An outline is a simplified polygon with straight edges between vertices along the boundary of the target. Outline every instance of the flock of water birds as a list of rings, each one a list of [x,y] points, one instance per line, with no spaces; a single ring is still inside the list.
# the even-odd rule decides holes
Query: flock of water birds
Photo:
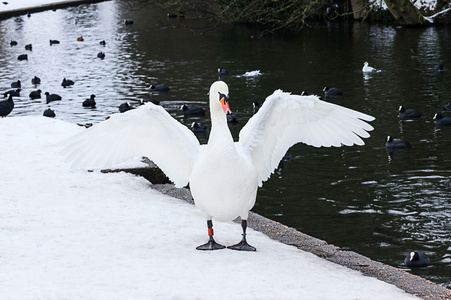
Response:
[[[391,151],[393,150],[410,148],[411,146],[410,142],[401,139],[393,138],[390,134],[387,138],[386,145],[387,150]],[[414,120],[418,119],[422,116],[421,112],[415,109],[411,108],[406,108],[401,105],[398,112],[398,116],[400,120]],[[437,127],[446,126],[451,126],[451,117],[444,117],[441,113],[437,113],[432,117]],[[364,62],[364,65],[361,71],[365,74],[372,73],[378,73],[382,71],[380,70],[369,66],[368,62]],[[434,67],[435,72],[444,72],[446,69],[443,64],[439,64]],[[451,111],[451,102],[449,102],[441,108],[444,111]]]
[[[28,85],[19,79],[11,83],[11,89],[3,92],[3,96],[8,99],[0,101],[0,117],[6,117],[14,110],[14,97],[20,97],[23,92],[23,88]],[[36,89],[31,91],[28,95],[30,99],[34,100],[43,98],[45,95],[45,103],[48,104],[54,101],[58,101],[64,98],[60,95],[55,93],[45,92],[44,94],[40,88],[42,79],[35,75],[31,80],[31,84]],[[96,95],[92,94],[80,104],[84,107],[89,108],[96,108],[96,103],[95,99]],[[167,92],[170,88],[160,85],[154,86],[152,85],[150,90],[158,92]],[[63,88],[69,87],[75,84],[74,80],[63,78],[61,84]],[[56,114],[50,107],[43,111],[43,116],[55,118]],[[128,104],[122,104],[119,108],[120,113],[135,108]],[[17,55],[17,61],[28,61],[28,54],[22,54]],[[60,44],[60,40],[50,39],[48,44],[51,46]],[[10,40],[10,47],[20,47],[19,43],[14,40]],[[26,51],[33,51],[33,44],[25,44],[24,47]],[[97,54],[97,58],[103,59],[106,57],[105,53],[102,51]],[[125,25],[133,25],[133,20],[125,20]],[[83,42],[84,40],[83,36],[79,36],[76,40],[79,42]],[[98,44],[105,46],[107,41],[101,40]],[[152,100],[144,100],[140,103],[142,104],[147,101],[154,101]],[[29,13],[27,17],[31,17]]]

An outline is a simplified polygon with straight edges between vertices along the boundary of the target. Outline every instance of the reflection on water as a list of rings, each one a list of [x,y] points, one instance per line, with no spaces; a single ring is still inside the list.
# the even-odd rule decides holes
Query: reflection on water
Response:
[[[308,29],[292,37],[255,39],[257,29],[241,27],[220,28],[203,35],[196,28],[205,28],[205,24],[192,20],[166,19],[166,12],[149,9],[133,13],[116,1],[103,2],[8,19],[0,22],[0,68],[0,85],[2,93],[10,88],[10,82],[21,79],[23,86],[20,97],[15,98],[16,107],[10,116],[41,115],[48,106],[54,109],[59,119],[80,123],[95,123],[118,111],[118,106],[127,101],[136,106],[140,99],[157,99],[177,120],[189,126],[194,121],[210,126],[208,117],[185,118],[179,107],[185,103],[207,108],[207,90],[213,81],[218,79],[217,68],[227,68],[231,74],[223,78],[231,88],[231,107],[241,122],[230,126],[236,139],[240,129],[252,115],[252,102],[261,102],[277,88],[296,93],[306,92],[321,94],[324,86],[337,87],[345,91],[342,97],[328,100],[375,116],[374,131],[363,147],[323,149],[297,145],[289,149],[293,159],[282,164],[260,191],[254,211],[346,249],[350,249],[402,269],[405,255],[412,250],[423,250],[430,256],[432,264],[420,275],[449,287],[451,256],[451,192],[450,171],[451,128],[436,128],[432,118],[449,100],[451,70],[439,73],[434,71],[434,65],[441,63],[451,68],[451,59],[448,49],[451,31],[447,28],[405,29],[356,23],[342,24],[333,23]],[[384,148],[387,135],[408,140],[412,145],[411,149],[389,153]],[[399,105],[420,110],[424,115],[418,120],[400,122],[397,116]],[[46,104],[45,99],[29,100],[28,93],[37,89],[62,95],[62,100]],[[149,88],[150,84],[166,84],[172,88],[167,94],[151,94]],[[365,76],[361,72],[364,60],[383,71]],[[96,95],[97,109],[83,108],[81,103],[92,94]],[[64,77],[74,80],[75,85],[64,89],[60,83]],[[258,77],[245,77],[241,75],[254,70],[262,71]],[[40,85],[31,85],[31,79],[34,75],[43,79]],[[17,61],[17,55],[28,53],[29,61]],[[61,44],[49,46],[49,39],[59,39]],[[125,18],[135,20],[135,25],[125,26]],[[97,58],[97,52],[106,52],[105,60]],[[25,50],[24,45],[33,43],[33,51]],[[10,46],[10,40],[18,40],[18,46]],[[78,36],[83,36],[84,42],[77,41]],[[104,39],[107,45],[99,44]],[[207,135],[200,138],[205,142]]]

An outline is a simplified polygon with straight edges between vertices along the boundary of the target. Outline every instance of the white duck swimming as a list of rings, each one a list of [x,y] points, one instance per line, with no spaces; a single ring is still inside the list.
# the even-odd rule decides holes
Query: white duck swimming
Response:
[[[214,241],[212,217],[218,220],[232,220],[239,216],[242,221],[243,237],[240,243],[229,247],[236,250],[256,251],[246,240],[246,233],[248,212],[254,206],[258,187],[270,177],[289,147],[299,142],[318,147],[364,145],[362,138],[367,138],[373,127],[364,121],[375,120],[372,116],[320,100],[315,96],[298,96],[278,90],[268,97],[260,109],[241,130],[238,143],[234,141],[227,123],[226,113],[230,111],[228,100],[229,88],[222,80],[212,83],[209,94],[211,119],[212,125],[208,143],[201,146],[192,131],[174,119],[160,106],[149,103],[124,114],[114,114],[107,120],[98,124],[75,136],[65,148],[68,159],[74,162],[74,166],[102,168],[138,155],[150,157],[179,188],[189,184],[196,206],[204,212],[207,220],[209,242],[196,248],[202,250],[212,250],[225,248]]]
[[[362,69],[362,72],[367,73],[377,72],[381,72],[381,70],[374,68],[370,66],[369,66],[368,62],[364,62],[364,65]]]

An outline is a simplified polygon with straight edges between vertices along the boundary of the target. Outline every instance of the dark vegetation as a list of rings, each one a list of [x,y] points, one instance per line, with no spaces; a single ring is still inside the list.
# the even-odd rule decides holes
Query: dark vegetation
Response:
[[[421,17],[431,15],[449,7],[449,0],[438,0],[435,11],[417,10],[409,0],[278,0],[208,0],[186,1],[148,0],[124,0],[133,9],[140,9],[148,5],[156,5],[173,12],[174,17],[185,17],[206,18],[214,21],[218,24],[225,23],[238,23],[257,24],[262,26],[266,29],[262,34],[270,33],[281,30],[297,31],[311,22],[320,21],[343,20],[355,20],[371,22],[380,22],[392,24],[411,25],[424,25],[428,23]],[[412,9],[411,18],[419,23],[413,24],[406,23],[404,19],[409,20],[408,16],[401,18],[396,14],[396,9],[405,11],[407,7]],[[449,14],[443,14],[433,23],[450,23]],[[379,9],[380,1],[384,1],[395,9],[385,10]]]

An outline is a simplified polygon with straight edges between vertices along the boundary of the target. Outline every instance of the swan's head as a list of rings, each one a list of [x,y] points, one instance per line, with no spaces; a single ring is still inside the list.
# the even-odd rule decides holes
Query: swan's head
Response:
[[[368,66],[368,62],[364,62],[364,65],[365,67]]]
[[[222,81],[216,81],[211,85],[209,94],[210,102],[210,108],[212,113],[215,112],[222,111],[226,114],[231,112],[229,105],[229,91],[228,87],[226,83]]]

